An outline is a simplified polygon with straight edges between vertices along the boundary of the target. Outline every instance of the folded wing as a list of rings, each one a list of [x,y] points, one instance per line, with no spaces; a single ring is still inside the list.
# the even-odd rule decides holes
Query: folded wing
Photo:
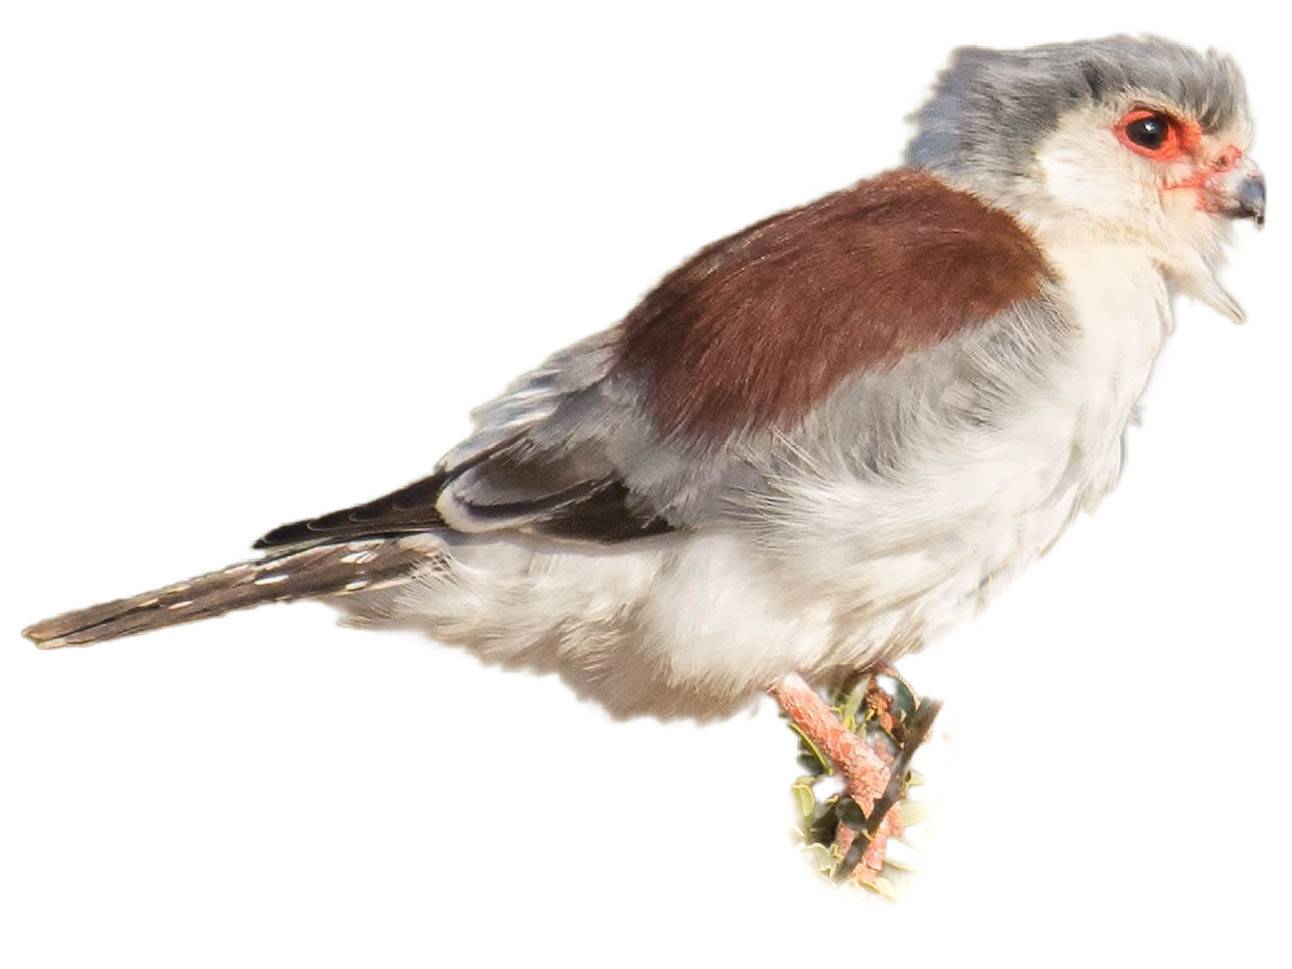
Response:
[[[774,437],[790,434],[847,380],[891,369],[906,356],[938,346],[1037,296],[1052,274],[1030,236],[1009,216],[923,172],[907,170],[883,175],[759,223],[706,248],[662,280],[620,325],[561,352],[477,412],[474,435],[447,455],[433,475],[370,502],[277,528],[256,543],[259,548],[348,540],[442,529],[471,534],[513,530],[581,541],[615,542],[691,527],[704,520],[734,487],[757,487],[761,457]]]

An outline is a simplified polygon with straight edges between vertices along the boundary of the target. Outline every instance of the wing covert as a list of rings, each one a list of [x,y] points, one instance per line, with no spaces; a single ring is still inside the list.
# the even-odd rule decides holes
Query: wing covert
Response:
[[[699,524],[730,513],[730,506],[771,487],[777,450],[852,384],[882,382],[903,365],[957,345],[988,323],[1042,298],[1054,275],[1029,234],[1009,215],[923,171],[905,170],[882,175],[767,219],[705,248],[662,280],[619,325],[558,353],[475,413],[476,430],[442,460],[434,474],[374,501],[277,528],[256,543],[259,548],[443,529],[469,534],[516,530],[582,541],[616,542]],[[872,404],[843,416],[854,437],[844,445],[860,466],[872,461],[865,442],[883,430],[882,408]]]

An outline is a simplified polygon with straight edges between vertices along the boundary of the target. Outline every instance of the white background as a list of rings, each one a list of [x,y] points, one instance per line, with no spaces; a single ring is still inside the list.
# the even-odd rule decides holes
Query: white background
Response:
[[[830,958],[890,965],[1273,964],[1286,957],[1291,798],[1287,784],[1288,408],[1288,99],[1286,36],[1255,9],[1182,2],[1001,6],[636,4],[634,8],[353,3],[40,3],[6,3],[0,25],[0,317],[3,321],[4,526],[0,650],[0,961],[7,966],[399,966],[550,962],[562,965],[789,963]],[[1120,30],[1151,31],[1234,52],[1247,74],[1274,205],[1265,234],[1241,226],[1227,279],[1252,318],[1240,329],[1189,303],[1157,373],[1122,488],[972,627],[903,666],[919,688],[949,701],[924,771],[934,776],[921,875],[898,906],[824,886],[802,865],[788,837],[795,744],[769,705],[716,726],[613,721],[553,680],[497,671],[414,635],[342,631],[322,606],[273,607],[92,649],[40,654],[17,636],[30,620],[227,564],[270,525],[374,496],[424,474],[467,427],[465,412],[555,347],[617,320],[663,271],[712,238],[898,162],[910,112],[952,46],[1076,39]]]

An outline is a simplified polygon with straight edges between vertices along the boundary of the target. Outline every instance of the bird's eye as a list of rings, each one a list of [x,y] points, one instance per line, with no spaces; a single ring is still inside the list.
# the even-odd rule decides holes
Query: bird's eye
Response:
[[[1137,145],[1151,151],[1158,151],[1165,142],[1169,133],[1169,123],[1160,115],[1151,115],[1139,119],[1129,124],[1126,129],[1128,139]]]
[[[1182,150],[1180,126],[1173,118],[1164,113],[1147,109],[1136,109],[1122,117],[1115,128],[1116,134],[1124,146],[1145,157],[1159,161],[1173,160]]]

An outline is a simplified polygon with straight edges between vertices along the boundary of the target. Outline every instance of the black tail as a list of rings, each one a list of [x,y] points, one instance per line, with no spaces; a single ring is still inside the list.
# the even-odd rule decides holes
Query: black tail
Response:
[[[434,557],[436,545],[424,536],[410,536],[399,539],[374,539],[316,546],[244,563],[138,595],[85,608],[36,623],[22,633],[42,648],[86,645],[166,626],[217,616],[224,613],[265,603],[310,597],[356,593],[407,581],[413,569]]]

